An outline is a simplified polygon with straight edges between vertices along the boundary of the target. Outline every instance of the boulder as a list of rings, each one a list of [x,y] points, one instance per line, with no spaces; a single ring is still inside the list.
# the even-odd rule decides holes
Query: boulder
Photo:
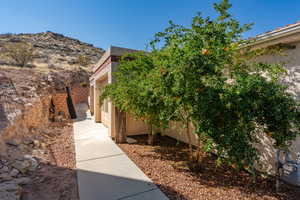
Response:
[[[4,165],[4,167],[3,165],[0,169],[0,173],[8,173],[9,171],[9,167],[8,167]]]
[[[14,178],[10,175],[6,173],[2,174],[0,174],[0,182],[9,181],[13,179]]]
[[[20,200],[20,195],[18,195],[12,192],[9,192],[0,190],[0,199],[3,200]]]
[[[33,140],[30,138],[25,138],[23,141],[24,144],[27,145],[33,144]]]
[[[29,168],[27,168],[31,171],[35,171],[39,164],[38,162],[33,156],[29,155],[25,155],[24,157],[25,161],[29,162],[30,164]]]
[[[19,185],[25,185],[31,183],[31,179],[27,177],[20,177],[22,178],[18,178],[11,181],[11,183]]]
[[[18,147],[19,150],[24,153],[24,152],[28,152],[30,150],[28,146],[24,144],[20,144]]]
[[[40,141],[38,140],[33,140],[33,143],[35,147],[40,147]]]
[[[13,177],[17,177],[17,176],[19,173],[20,172],[16,169],[12,169],[9,174],[9,175]]]
[[[0,186],[0,199],[3,200],[20,200],[21,196],[22,189],[19,185],[15,183],[10,182],[8,183],[1,183]]]
[[[128,136],[126,140],[128,144],[136,144],[137,142],[137,140],[129,137]]]
[[[12,167],[16,169],[22,173],[23,174],[24,174],[28,171],[31,166],[30,162],[27,160],[22,161],[16,160],[12,165]]]
[[[41,147],[42,149],[46,149],[47,146],[46,143],[41,143]]]
[[[6,141],[6,144],[13,146],[17,146],[20,144],[15,140],[14,139]]]
[[[20,189],[20,188],[18,184],[10,182],[3,182],[5,183],[1,183],[0,186],[0,190],[5,191],[12,192],[21,190]]]

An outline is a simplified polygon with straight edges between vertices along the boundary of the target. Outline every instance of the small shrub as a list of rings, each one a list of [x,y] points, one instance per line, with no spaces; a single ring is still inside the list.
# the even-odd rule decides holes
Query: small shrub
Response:
[[[86,67],[90,65],[91,63],[91,58],[89,56],[83,55],[79,55],[76,60],[76,62],[78,65]]]
[[[15,64],[21,67],[25,67],[28,63],[32,61],[34,56],[34,50],[31,44],[24,42],[19,42],[17,43],[11,43],[6,45],[5,48],[5,53],[6,57],[14,62],[14,64]]]
[[[4,33],[0,34],[0,37],[5,38],[9,38],[13,36],[13,33],[6,32],[8,33]]]
[[[89,84],[85,82],[81,82],[80,85],[82,87],[88,87],[89,85]]]

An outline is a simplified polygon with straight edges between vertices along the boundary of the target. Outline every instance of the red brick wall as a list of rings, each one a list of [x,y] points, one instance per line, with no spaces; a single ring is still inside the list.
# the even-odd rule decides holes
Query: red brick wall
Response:
[[[72,87],[71,91],[72,101],[73,99],[73,104],[75,105],[79,103],[88,103],[89,91],[89,87],[87,86],[88,87],[83,87],[79,85],[75,85],[77,86]]]
[[[53,101],[54,106],[55,104],[55,113],[58,114],[61,112],[65,113],[64,114],[64,117],[69,118],[70,118],[70,115],[68,110],[67,101],[67,93],[55,93],[57,94],[53,95],[52,99]]]

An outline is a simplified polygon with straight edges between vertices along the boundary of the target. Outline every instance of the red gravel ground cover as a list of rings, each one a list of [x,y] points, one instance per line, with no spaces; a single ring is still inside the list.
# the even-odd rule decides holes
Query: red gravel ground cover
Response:
[[[224,166],[216,168],[214,156],[202,154],[202,163],[199,165],[189,163],[187,158],[188,146],[168,137],[159,137],[156,145],[152,146],[147,145],[147,136],[135,136],[134,138],[138,140],[137,144],[121,144],[119,145],[123,150],[158,187],[172,200],[217,200],[221,199],[228,200],[244,199],[251,200],[300,200],[300,193],[292,188],[283,187],[281,192],[278,194],[275,193],[275,182],[274,178],[258,178],[255,184],[249,174],[243,171],[239,172],[231,168]]]
[[[75,157],[75,148],[73,134],[73,128],[72,123],[63,122],[59,123],[51,123],[48,129],[45,129],[43,135],[43,141],[47,146],[43,151],[44,153],[40,157],[44,160],[40,163],[40,167],[35,172],[30,175],[33,180],[33,184],[27,185],[24,189],[24,194],[21,200],[79,200],[77,188],[77,180],[75,168],[76,164]]]

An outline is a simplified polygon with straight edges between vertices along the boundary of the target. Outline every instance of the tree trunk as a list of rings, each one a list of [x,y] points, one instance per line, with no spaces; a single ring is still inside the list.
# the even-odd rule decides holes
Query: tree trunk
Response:
[[[120,110],[116,108],[116,121],[117,125],[115,125],[116,129],[116,137],[115,139],[116,143],[125,143],[127,142],[126,129],[126,113],[122,111],[118,111]]]
[[[190,153],[189,158],[191,161],[193,158],[193,154],[192,141],[190,132],[189,123],[187,120],[186,125],[186,132],[188,140],[189,150],[189,155]]]
[[[148,141],[149,146],[150,145],[153,145],[154,143],[154,138],[155,140],[154,136],[155,136],[154,130],[152,125],[149,125]]]
[[[201,149],[202,151],[200,144],[201,146],[201,141],[199,135],[198,137],[197,141],[198,139],[197,146],[197,156],[196,160],[199,164],[200,163]]]

